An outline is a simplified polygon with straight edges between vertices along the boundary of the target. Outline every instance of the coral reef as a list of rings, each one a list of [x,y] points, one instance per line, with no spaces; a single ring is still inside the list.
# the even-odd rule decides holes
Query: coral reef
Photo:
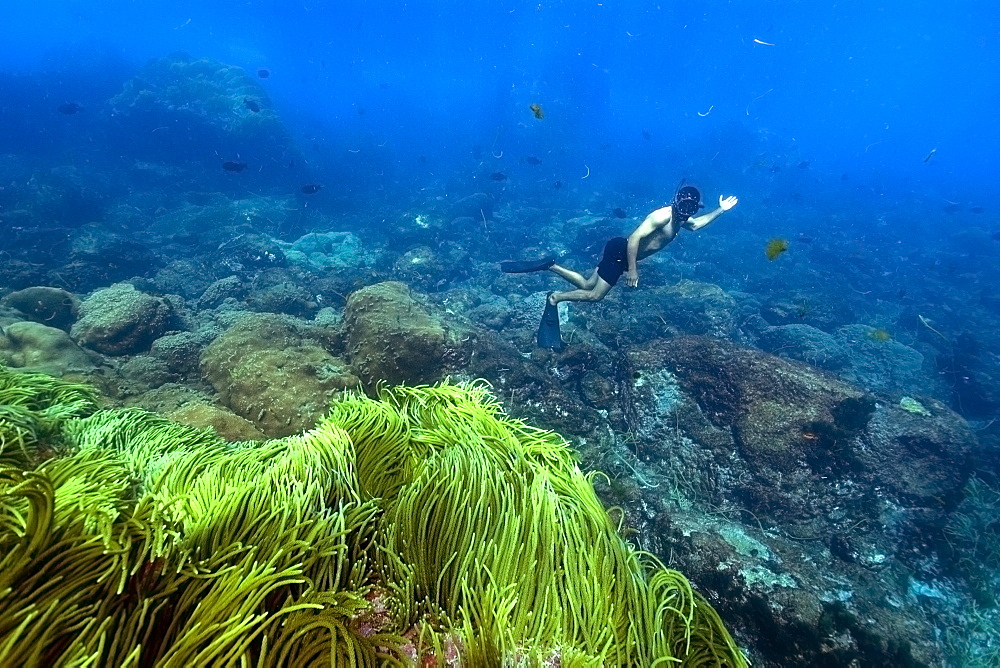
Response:
[[[506,418],[481,386],[446,386],[385,390],[377,400],[354,396],[335,403],[330,416],[311,432],[258,444],[227,444],[211,432],[184,427],[136,409],[98,411],[87,388],[0,370],[0,399],[13,409],[0,416],[0,564],[0,660],[6,665],[242,665],[270,666],[353,665],[509,665],[650,666],[665,662],[740,667],[747,664],[710,605],[677,573],[636,552],[622,539],[560,437]]]

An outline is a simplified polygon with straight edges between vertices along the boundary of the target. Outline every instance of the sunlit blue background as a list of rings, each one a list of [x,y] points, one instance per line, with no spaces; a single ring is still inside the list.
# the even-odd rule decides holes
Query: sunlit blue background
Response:
[[[262,84],[314,166],[363,200],[367,188],[414,187],[437,180],[483,178],[484,171],[504,170],[532,196],[527,180],[562,181],[576,189],[615,188],[644,202],[667,201],[680,178],[694,179],[714,198],[720,190],[772,205],[757,212],[774,217],[788,198],[815,205],[806,224],[823,225],[814,211],[873,216],[905,209],[905,220],[933,232],[939,219],[960,226],[967,215],[947,216],[940,209],[949,202],[991,209],[998,192],[995,168],[1000,131],[994,120],[1000,87],[1000,8],[980,1],[808,2],[498,2],[436,1],[183,2],[7,0],[0,41],[0,67],[7,74],[36,75],[34,89],[7,88],[4,107],[26,105],[47,122],[5,123],[0,150],[16,150],[32,143],[57,150],[72,139],[51,106],[70,100],[95,110],[145,61],[179,51],[273,74]],[[531,169],[520,161],[529,154],[543,159],[542,169]],[[546,118],[536,121],[527,107],[540,103]],[[754,221],[781,229],[781,219]]]

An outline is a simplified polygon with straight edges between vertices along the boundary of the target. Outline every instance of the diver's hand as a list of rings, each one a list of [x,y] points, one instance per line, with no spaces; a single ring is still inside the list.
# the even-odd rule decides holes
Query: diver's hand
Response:
[[[725,197],[720,194],[719,202],[719,206],[723,211],[727,211],[733,208],[737,204],[738,200],[735,196],[731,196]]]
[[[626,285],[633,288],[637,287],[638,283],[638,276],[637,272],[630,272],[632,271],[626,273]]]

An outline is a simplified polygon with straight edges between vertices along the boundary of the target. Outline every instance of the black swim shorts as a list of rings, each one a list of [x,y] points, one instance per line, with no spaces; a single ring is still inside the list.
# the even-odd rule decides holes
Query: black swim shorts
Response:
[[[597,269],[598,276],[613,287],[627,269],[627,239],[623,237],[616,237],[611,239],[606,243],[603,254]]]

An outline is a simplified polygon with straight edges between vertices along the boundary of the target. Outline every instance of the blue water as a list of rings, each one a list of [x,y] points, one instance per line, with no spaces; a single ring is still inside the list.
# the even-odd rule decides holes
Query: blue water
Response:
[[[261,230],[290,242],[310,230],[309,219],[358,236],[366,247],[403,254],[428,240],[396,234],[398,223],[430,211],[442,216],[442,203],[488,192],[496,217],[482,211],[482,236],[467,226],[462,240],[474,270],[452,268],[416,286],[425,293],[466,287],[489,291],[496,261],[548,252],[568,253],[568,263],[583,270],[609,234],[627,234],[648,211],[668,203],[680,182],[695,182],[712,209],[721,195],[737,195],[739,204],[708,229],[693,236],[683,232],[656,264],[642,265],[642,288],[690,279],[716,285],[768,313],[765,327],[736,323],[737,342],[764,347],[766,325],[806,324],[828,332],[856,324],[884,330],[892,342],[914,347],[925,364],[892,377],[880,349],[848,379],[896,400],[907,393],[923,393],[949,405],[996,447],[1000,412],[1000,4],[982,1],[437,2],[6,0],[0,13],[0,239],[16,259],[41,264],[68,261],[49,247],[87,236],[81,232],[90,223],[126,236],[143,230],[111,223],[119,202],[154,220],[179,202],[183,192],[220,193],[231,200],[285,196],[308,213],[319,213],[292,228]],[[129,127],[113,101],[151,59],[208,60],[245,69],[249,96],[278,117],[288,136],[218,148],[190,134],[164,143],[159,127]],[[562,227],[561,241],[545,228],[552,216],[562,221],[589,213],[608,218],[582,239]],[[162,168],[179,170],[177,189],[127,179]],[[789,250],[770,262],[763,252],[768,240],[785,239]],[[96,277],[67,278],[81,295],[102,286]],[[80,198],[46,199],[66,180]],[[205,286],[169,288],[194,302]],[[530,282],[525,294],[555,286]],[[245,164],[244,171],[226,172],[225,163]],[[392,278],[390,267],[380,267],[379,279]],[[32,283],[0,286],[4,293]]]

